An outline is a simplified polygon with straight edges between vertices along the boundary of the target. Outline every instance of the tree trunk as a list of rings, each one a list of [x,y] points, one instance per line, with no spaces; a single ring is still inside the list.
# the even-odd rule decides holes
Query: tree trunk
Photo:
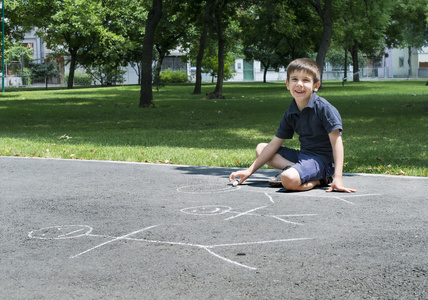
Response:
[[[154,75],[159,81],[160,79],[160,74],[162,70],[162,64],[165,57],[167,53],[160,48],[158,47],[156,47],[156,49],[158,53],[158,57],[156,61],[156,66]]]
[[[343,83],[347,81],[347,74],[348,58],[348,49],[346,48],[345,47],[344,63],[344,70]]]
[[[208,30],[210,22],[210,17],[212,4],[212,0],[206,0],[205,14],[204,19],[204,25],[203,30],[201,34],[199,45],[199,49],[196,61],[196,80],[194,90],[192,94],[201,94],[202,76],[202,62],[204,54],[205,49]]]
[[[267,64],[265,64],[262,62],[261,62],[264,68],[263,83],[266,83],[267,82],[266,78],[267,76],[267,72],[270,65],[270,61],[268,61]]]
[[[223,99],[224,97],[222,94],[222,90],[224,78],[224,52],[226,41],[225,37],[224,39],[222,34],[221,33],[222,38],[219,38],[218,45],[218,68],[217,81],[215,89],[213,93],[217,99]]]
[[[409,67],[408,72],[408,78],[411,78],[412,76],[412,71],[411,56],[411,46],[409,46],[408,49],[408,69]]]
[[[142,66],[141,79],[140,101],[139,106],[141,108],[148,108],[154,106],[153,102],[152,85],[152,66],[153,54],[154,36],[156,28],[161,18],[162,14],[162,0],[153,0],[152,8],[149,12],[148,17],[146,23],[144,40],[143,42],[142,59],[141,68]]]
[[[222,15],[224,7],[226,4],[227,0],[216,0],[216,5],[219,1],[220,3],[217,10],[217,4],[214,11],[215,16],[214,18],[215,22],[215,26],[218,38],[218,64],[217,81],[216,85],[215,90],[207,95],[206,99],[224,99],[224,96],[222,95],[222,91],[224,76],[224,52],[226,43],[226,39],[223,32]]]
[[[317,55],[316,60],[320,68],[321,74],[321,80],[322,77],[325,59],[328,49],[330,45],[332,33],[332,23],[331,16],[332,0],[325,0],[324,9],[321,6],[321,1],[317,1],[309,0],[309,1],[316,10],[318,14],[323,22],[323,34],[321,42],[318,51]]]
[[[353,62],[353,81],[356,82],[360,82],[359,73],[358,53],[358,43],[355,39],[354,42],[351,46],[351,54]]]
[[[69,50],[71,58],[70,61],[70,68],[69,73],[67,89],[72,89],[73,87],[75,70],[76,66],[77,54],[75,51],[71,50]]]

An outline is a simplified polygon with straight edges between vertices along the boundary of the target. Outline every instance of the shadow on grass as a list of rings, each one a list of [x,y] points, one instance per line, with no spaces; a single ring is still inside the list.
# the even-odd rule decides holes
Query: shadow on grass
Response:
[[[49,91],[7,93],[0,98],[0,137],[42,143],[59,143],[63,146],[93,144],[100,146],[174,147],[235,150],[252,149],[260,142],[268,142],[274,135],[283,114],[292,100],[283,83],[237,83],[224,85],[224,93],[228,98],[220,100],[203,100],[203,95],[190,95],[193,86],[168,86],[159,92],[154,92],[156,109],[139,109],[139,87],[120,87]],[[418,81],[378,81],[380,82],[349,83],[343,87],[340,82],[326,82],[320,94],[338,108],[343,118],[345,148],[348,156],[359,163],[368,162],[373,165],[378,164],[376,156],[386,161],[399,161],[399,157],[409,157],[408,163],[426,167],[426,161],[417,157],[423,150],[420,142],[426,140],[428,105],[426,98],[427,88]],[[66,141],[57,141],[64,133],[74,138]],[[379,143],[384,137],[399,140],[391,143]],[[215,85],[203,85],[203,92],[210,92]],[[382,147],[373,148],[373,141]],[[297,147],[297,141],[291,143]],[[405,144],[398,147],[398,142]]]

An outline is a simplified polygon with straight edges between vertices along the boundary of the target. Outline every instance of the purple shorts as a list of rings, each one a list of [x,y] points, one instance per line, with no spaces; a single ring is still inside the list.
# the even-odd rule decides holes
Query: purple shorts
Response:
[[[327,178],[334,175],[334,163],[326,162],[318,157],[312,154],[304,153],[299,150],[292,149],[282,146],[278,149],[277,153],[283,157],[291,162],[296,163],[292,167],[296,169],[299,172],[302,184],[314,180],[318,180]]]

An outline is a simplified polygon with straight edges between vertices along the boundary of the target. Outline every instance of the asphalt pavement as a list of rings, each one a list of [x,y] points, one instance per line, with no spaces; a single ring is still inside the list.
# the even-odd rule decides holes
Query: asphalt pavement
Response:
[[[227,182],[229,174],[237,169],[116,162],[0,157],[1,242],[0,263],[0,299],[428,299],[428,211],[427,196],[428,178],[353,174],[344,175],[344,185],[357,189],[356,194],[326,193],[323,188],[297,193],[269,187],[267,182],[276,170],[260,170],[242,185],[235,188]]]

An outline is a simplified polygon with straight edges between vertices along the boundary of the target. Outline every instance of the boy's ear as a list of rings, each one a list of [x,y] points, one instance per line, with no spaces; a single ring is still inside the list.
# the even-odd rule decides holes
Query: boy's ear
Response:
[[[289,90],[289,83],[287,78],[286,81],[287,90]]]
[[[314,84],[314,92],[316,92],[319,88],[321,86],[321,82],[319,80],[318,82]]]

